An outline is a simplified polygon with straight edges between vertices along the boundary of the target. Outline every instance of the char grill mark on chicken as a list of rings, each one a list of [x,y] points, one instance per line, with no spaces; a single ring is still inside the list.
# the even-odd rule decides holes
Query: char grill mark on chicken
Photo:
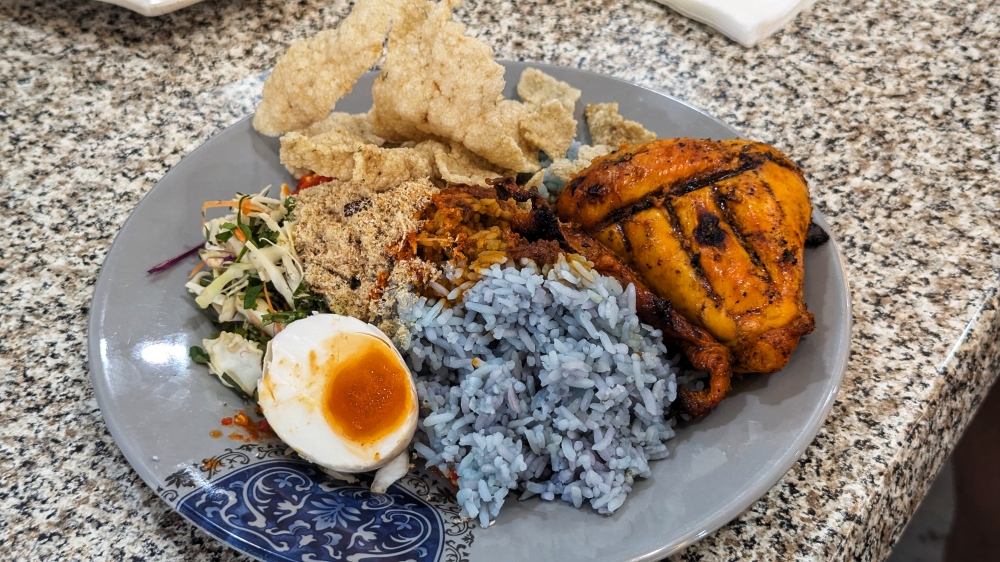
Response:
[[[736,372],[772,372],[784,367],[801,336],[813,330],[813,320],[802,299],[802,252],[812,213],[805,181],[797,166],[773,148],[756,142],[671,139],[626,148],[599,159],[573,179],[560,197],[557,208],[560,218],[580,225],[635,270],[652,291],[670,303],[678,312],[731,349]]]

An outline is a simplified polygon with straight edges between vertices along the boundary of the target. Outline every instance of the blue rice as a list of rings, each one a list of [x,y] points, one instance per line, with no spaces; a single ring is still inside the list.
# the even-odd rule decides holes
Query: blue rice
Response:
[[[410,330],[401,343],[410,366],[417,375],[421,414],[414,451],[444,474],[457,476],[457,500],[464,516],[489,526],[511,491],[522,499],[537,496],[546,501],[559,498],[579,508],[585,503],[605,515],[622,506],[636,479],[650,476],[649,461],[668,456],[665,441],[674,436],[674,420],[666,416],[677,390],[675,365],[662,341],[661,332],[641,323],[636,315],[634,286],[623,288],[617,280],[596,273],[584,259],[574,255],[542,268],[525,259],[519,268],[507,262],[479,272],[480,279],[464,292],[452,291],[442,298],[421,297],[414,303],[399,306],[400,319]],[[448,280],[461,282],[462,272],[446,269]]]

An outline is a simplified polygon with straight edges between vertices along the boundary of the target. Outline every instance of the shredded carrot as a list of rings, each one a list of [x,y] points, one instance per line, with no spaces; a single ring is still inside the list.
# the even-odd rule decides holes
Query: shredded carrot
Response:
[[[230,200],[226,201],[218,200],[212,201],[206,201],[203,205],[203,215],[209,208],[226,207],[232,207],[237,204],[235,201]]]
[[[228,200],[229,201],[217,200],[212,201],[206,201],[203,205],[203,215],[209,208],[228,207],[236,207],[239,203],[238,201]],[[247,215],[251,212],[267,213],[270,211],[252,203],[244,198],[241,207],[241,213]]]
[[[245,235],[240,228],[237,227],[232,231],[236,237],[240,242],[245,243],[247,242],[247,239]]]
[[[281,189],[281,194],[282,196],[286,196],[290,195],[290,190],[287,184],[282,184]]]
[[[266,283],[264,283],[263,286],[263,291],[265,298],[267,304],[269,309],[272,314],[276,312],[275,311],[269,298],[268,289],[267,291]]]
[[[244,199],[241,206],[241,213],[244,215],[248,215],[252,212],[265,213],[269,213],[266,209],[253,204],[248,200]]]
[[[269,294],[266,287],[266,282],[263,285],[263,291],[265,298],[266,302],[271,313],[276,313],[269,298]],[[280,323],[274,322],[275,330],[275,334],[280,333],[282,329],[282,325]]]
[[[234,201],[229,201],[215,200],[213,201],[207,201],[203,204],[202,211],[202,225],[204,228],[205,222],[205,215],[208,209],[212,208],[223,207],[231,207],[236,204]]]
[[[190,272],[189,277],[189,279],[194,277],[196,273],[206,265],[206,261],[202,261]]]

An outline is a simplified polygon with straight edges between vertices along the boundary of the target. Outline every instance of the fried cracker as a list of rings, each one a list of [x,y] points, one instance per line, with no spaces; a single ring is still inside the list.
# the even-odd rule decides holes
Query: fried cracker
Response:
[[[383,148],[374,144],[362,142],[339,130],[332,130],[313,137],[308,137],[299,133],[288,133],[282,136],[280,155],[282,163],[289,167],[308,169],[319,175],[336,178],[343,182],[351,182],[367,185],[372,191],[380,191],[410,180],[430,177],[434,174],[433,151],[419,148]]]
[[[426,141],[432,144],[435,161],[439,178],[451,184],[485,185],[487,179],[503,177],[505,174],[483,158],[470,151],[461,144],[453,143],[449,146],[436,141]]]
[[[386,140],[374,134],[367,114],[351,114],[340,112],[331,112],[326,119],[321,120],[298,132],[308,137],[316,136],[333,130],[337,130],[359,141],[382,146]]]
[[[501,102],[505,69],[494,61],[492,49],[478,40],[466,36],[464,26],[451,21],[451,7],[447,2],[435,3],[419,0],[424,10],[412,10],[393,24],[389,37],[385,61],[372,91],[374,101],[371,116],[374,132],[390,141],[423,140],[436,137],[459,143],[498,167],[520,172],[538,170],[537,156],[523,142],[519,133],[519,124],[525,108],[516,102]]]
[[[523,187],[525,190],[529,190],[533,189],[537,190],[543,183],[546,172],[546,170],[541,170],[537,172],[525,183]]]
[[[525,104],[538,107],[552,100],[557,100],[572,114],[581,95],[581,91],[535,68],[527,68],[522,73],[517,88],[518,94]]]
[[[571,161],[565,158],[559,158],[555,159],[548,169],[552,175],[560,179],[565,182],[569,182],[572,176],[584,170],[591,165],[593,159],[612,152],[612,147],[605,145],[582,145],[579,150],[577,159]]]
[[[536,108],[521,119],[520,129],[525,139],[545,152],[551,158],[556,158],[564,156],[576,134],[576,127],[577,123],[572,114],[559,100],[553,99]]]
[[[602,144],[617,148],[622,143],[633,145],[652,141],[657,139],[656,134],[647,130],[640,124],[634,121],[624,119],[618,112],[618,103],[591,104],[586,107],[585,114],[592,141],[595,145]]]
[[[381,56],[383,43],[392,21],[400,11],[400,0],[358,0],[350,14],[335,29],[322,31],[311,38],[294,43],[278,61],[263,87],[263,98],[257,109],[253,124],[260,133],[272,136],[301,129],[326,118],[338,100],[351,90],[359,77],[376,63]]]

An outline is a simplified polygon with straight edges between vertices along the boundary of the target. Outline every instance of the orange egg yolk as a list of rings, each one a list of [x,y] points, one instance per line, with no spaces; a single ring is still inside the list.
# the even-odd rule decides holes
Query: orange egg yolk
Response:
[[[368,445],[385,437],[401,426],[410,414],[413,407],[408,373],[390,347],[384,342],[374,337],[356,334],[345,334],[331,339],[344,341],[328,342],[340,348],[341,353],[330,353],[331,359],[321,366],[326,383],[323,400],[323,413],[332,429],[342,436],[362,445]]]

